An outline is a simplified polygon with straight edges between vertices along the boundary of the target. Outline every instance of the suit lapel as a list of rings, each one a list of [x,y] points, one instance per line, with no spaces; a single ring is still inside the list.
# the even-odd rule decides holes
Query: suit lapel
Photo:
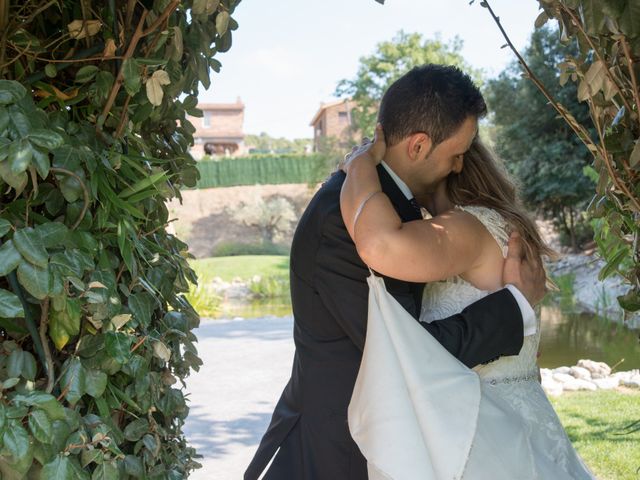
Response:
[[[383,192],[388,196],[402,220],[404,222],[421,219],[421,214],[415,209],[383,166],[379,163],[377,169]]]

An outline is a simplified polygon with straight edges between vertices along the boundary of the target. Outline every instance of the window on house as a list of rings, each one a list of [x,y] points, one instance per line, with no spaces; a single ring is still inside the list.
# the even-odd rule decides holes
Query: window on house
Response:
[[[207,128],[211,127],[211,117],[212,115],[210,111],[204,111],[203,122],[203,127]]]
[[[339,113],[338,111],[338,117],[341,122],[345,122],[348,121],[348,112],[344,111],[340,111]]]

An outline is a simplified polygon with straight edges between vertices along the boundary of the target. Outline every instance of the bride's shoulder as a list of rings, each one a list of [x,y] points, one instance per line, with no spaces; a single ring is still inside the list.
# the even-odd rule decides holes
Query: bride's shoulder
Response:
[[[489,207],[476,205],[467,205],[465,206],[456,206],[455,210],[462,213],[463,212],[469,214],[477,219],[489,232],[500,246],[504,249],[508,243],[509,237],[511,232],[511,228],[508,222],[501,213],[494,209]]]

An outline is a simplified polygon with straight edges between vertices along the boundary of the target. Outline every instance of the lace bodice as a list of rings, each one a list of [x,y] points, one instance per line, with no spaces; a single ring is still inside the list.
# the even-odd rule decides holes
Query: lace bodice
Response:
[[[462,311],[465,307],[491,293],[478,289],[460,277],[456,277],[445,281],[433,282],[426,285],[423,296],[420,321],[429,322],[448,317]],[[540,329],[538,324],[537,334],[525,337],[522,349],[517,356],[505,356],[486,365],[481,365],[474,368],[483,380],[494,382],[500,382],[537,377],[538,372],[536,362],[540,333]],[[506,257],[509,234],[509,226],[503,217],[496,211],[485,207],[473,206],[459,207],[455,208],[472,214],[483,224],[496,240]]]

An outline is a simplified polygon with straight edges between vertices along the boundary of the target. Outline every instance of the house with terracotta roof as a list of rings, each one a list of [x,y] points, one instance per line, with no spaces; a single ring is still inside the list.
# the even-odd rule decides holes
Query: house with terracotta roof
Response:
[[[234,103],[201,103],[196,107],[204,112],[202,117],[196,117],[188,116],[188,120],[193,124],[196,130],[194,134],[194,144],[190,151],[194,158],[199,159],[205,155],[222,156],[236,156],[245,154],[243,124],[245,107],[240,98]]]
[[[322,103],[319,109],[314,116],[310,123],[314,130],[314,150],[318,150],[321,144],[323,138],[336,138],[339,146],[347,147],[354,143],[352,138],[355,132],[351,113],[356,104],[354,101],[347,99],[340,100],[328,103]]]

